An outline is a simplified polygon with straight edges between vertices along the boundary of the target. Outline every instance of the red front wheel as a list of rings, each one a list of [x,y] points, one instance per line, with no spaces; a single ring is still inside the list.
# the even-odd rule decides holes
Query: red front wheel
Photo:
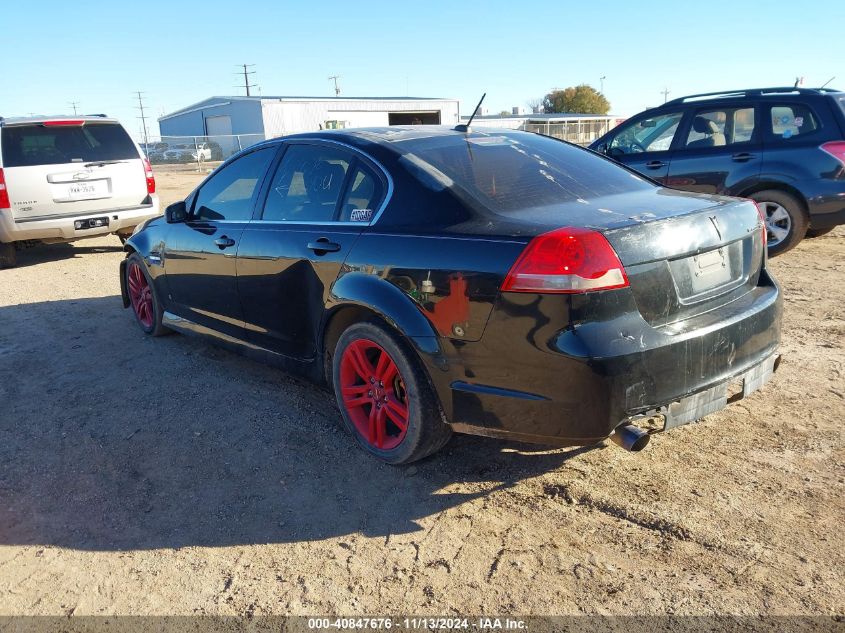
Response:
[[[368,452],[389,463],[402,464],[418,460],[436,451],[444,445],[450,436],[450,427],[443,422],[439,406],[419,361],[405,344],[394,334],[382,326],[372,323],[359,323],[348,328],[339,339],[333,361],[333,377],[334,389],[344,422],[356,439]]]
[[[157,298],[153,284],[142,257],[136,253],[132,253],[127,259],[125,268],[126,282],[126,287],[131,307],[137,322],[144,332],[153,336],[158,336],[167,332],[166,328],[162,324],[163,310]]]

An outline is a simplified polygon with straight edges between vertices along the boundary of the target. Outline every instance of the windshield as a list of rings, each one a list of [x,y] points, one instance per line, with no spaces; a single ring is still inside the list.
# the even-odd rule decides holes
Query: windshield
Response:
[[[524,134],[492,133],[482,135],[437,137],[402,141],[403,149],[408,150],[402,159],[408,169],[429,186],[442,188],[459,186],[490,210],[505,213],[536,207],[596,198],[654,188],[653,184],[633,173],[589,152],[545,136]]]
[[[12,167],[87,162],[139,159],[136,147],[121,125],[114,123],[86,123],[82,126],[45,126],[41,124],[2,127],[2,141],[3,163],[4,167]]]

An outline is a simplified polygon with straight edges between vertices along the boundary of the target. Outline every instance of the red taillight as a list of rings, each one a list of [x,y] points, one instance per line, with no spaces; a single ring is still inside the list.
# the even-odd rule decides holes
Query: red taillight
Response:
[[[4,173],[2,168],[0,168],[0,209],[6,209],[10,208],[10,201],[5,181]]]
[[[510,270],[502,286],[502,292],[577,293],[625,287],[629,284],[624,268],[613,248],[604,236],[596,231],[580,228],[562,228],[535,237],[528,245]]]
[[[832,141],[821,145],[820,149],[831,155],[842,163],[843,167],[845,167],[845,141]]]
[[[70,119],[60,119],[56,120],[50,120],[42,122],[43,127],[44,126],[50,127],[55,126],[82,126],[85,122],[84,120]]]
[[[767,227],[765,211],[758,202],[751,200],[755,204],[762,226],[762,243],[764,251],[767,247]]]
[[[148,194],[153,194],[156,190],[156,184],[154,175],[152,169],[151,165],[148,159],[144,158],[143,161],[143,166],[144,168]]]

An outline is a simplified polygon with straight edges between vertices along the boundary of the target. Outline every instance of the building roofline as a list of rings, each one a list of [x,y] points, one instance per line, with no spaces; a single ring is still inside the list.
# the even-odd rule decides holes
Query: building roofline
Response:
[[[448,101],[459,102],[458,98],[454,98],[411,97],[407,96],[383,97],[305,96],[276,96],[272,95],[230,96],[219,95],[206,98],[200,101],[159,117],[158,122],[178,115],[187,113],[204,107],[214,105],[214,101],[223,101],[229,103],[236,101],[271,101],[278,102],[315,101],[338,102],[349,101],[353,102],[358,101],[403,101],[426,102],[439,102]]]

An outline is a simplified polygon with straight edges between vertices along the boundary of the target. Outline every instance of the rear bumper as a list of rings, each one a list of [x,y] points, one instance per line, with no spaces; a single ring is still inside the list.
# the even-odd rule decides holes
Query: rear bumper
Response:
[[[457,431],[559,445],[588,445],[608,437],[621,423],[656,412],[667,416],[667,428],[695,420],[728,404],[728,385],[743,380],[743,396],[759,387],[773,373],[780,336],[782,302],[777,285],[764,273],[757,288],[727,305],[679,323],[652,328],[635,312],[610,320],[590,322],[571,327],[544,340],[541,324],[521,333],[519,312],[512,306],[496,311],[481,341],[458,346],[447,352],[447,362],[430,362],[429,369],[447,415]],[[549,315],[551,305],[536,311]]]
[[[817,181],[801,189],[806,199],[810,218],[810,227],[816,229],[823,229],[845,224],[845,180],[825,180]]]
[[[158,196],[153,195],[151,204],[131,208],[107,209],[83,214],[46,216],[14,220],[8,212],[0,212],[0,242],[11,242],[27,240],[60,241],[70,241],[100,235],[126,231],[148,219],[160,215]],[[102,217],[109,217],[109,226],[78,230],[74,226],[75,221]]]

